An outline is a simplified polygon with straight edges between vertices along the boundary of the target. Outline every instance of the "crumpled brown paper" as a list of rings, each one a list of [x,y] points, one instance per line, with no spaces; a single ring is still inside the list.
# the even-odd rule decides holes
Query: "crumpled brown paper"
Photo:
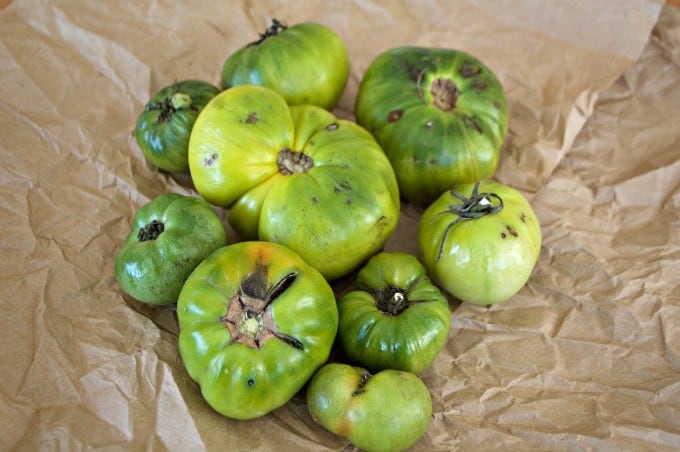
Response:
[[[0,264],[0,380],[0,450],[67,450],[87,448],[192,450],[351,449],[347,442],[324,431],[308,416],[302,395],[265,417],[252,421],[233,421],[211,411],[184,370],[177,349],[177,325],[172,308],[150,308],[122,294],[113,277],[113,260],[137,208],[165,191],[194,194],[189,177],[162,173],[145,162],[131,134],[135,119],[152,93],[177,79],[198,78],[217,83],[225,57],[254,38],[274,16],[290,23],[313,21],[330,25],[347,42],[352,66],[349,84],[335,113],[349,119],[362,73],[377,53],[400,44],[461,48],[479,57],[496,72],[506,88],[510,106],[510,130],[496,178],[525,192],[541,220],[544,242],[538,264],[526,288],[505,303],[488,308],[450,302],[454,309],[449,342],[431,368],[421,375],[433,395],[434,414],[428,431],[414,450],[678,450],[680,446],[680,140],[680,9],[649,0],[619,2],[498,0],[482,2],[263,1],[259,2],[56,2],[0,0],[0,208],[3,233]],[[419,208],[405,204],[399,227],[386,249],[414,252]]]

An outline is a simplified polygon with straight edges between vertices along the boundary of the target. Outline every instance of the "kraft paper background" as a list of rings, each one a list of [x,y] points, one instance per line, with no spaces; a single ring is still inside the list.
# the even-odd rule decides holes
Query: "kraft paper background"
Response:
[[[457,1],[169,1],[107,2],[2,0],[0,4],[0,368],[0,450],[352,450],[352,446],[313,423],[300,393],[283,407],[255,421],[233,421],[212,412],[184,370],[177,348],[177,326],[172,307],[152,308],[123,295],[113,276],[113,261],[137,208],[165,191],[195,195],[189,176],[162,173],[144,161],[132,134],[135,121],[148,99],[163,86],[188,77],[218,83],[223,62],[232,52],[258,37],[274,16],[291,24],[312,21],[330,25],[348,45],[352,74],[335,114],[353,120],[353,103],[363,72],[378,53],[400,45],[442,46],[469,51],[493,69],[504,84],[510,105],[510,127],[496,179],[521,190],[531,202],[541,222],[544,241],[538,264],[527,285],[507,302],[488,308],[452,302],[452,326],[447,345],[430,369],[421,374],[433,397],[434,412],[428,431],[413,450],[680,450],[680,8],[655,1],[523,0]],[[385,248],[416,253],[415,234],[421,209],[404,204],[398,229]]]

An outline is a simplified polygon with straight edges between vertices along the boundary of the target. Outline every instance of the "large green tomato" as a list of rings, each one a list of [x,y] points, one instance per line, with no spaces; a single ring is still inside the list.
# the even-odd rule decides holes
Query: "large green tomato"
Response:
[[[187,280],[178,300],[177,311],[179,326],[179,350],[188,374],[199,384],[204,399],[218,412],[231,418],[248,419],[261,416],[283,405],[300,390],[313,374],[328,358],[337,330],[338,315],[333,291],[322,275],[286,247],[266,242],[241,242],[218,249],[200,264]]]
[[[492,304],[506,300],[519,291],[529,279],[540,253],[542,236],[539,222],[529,202],[514,188],[492,181],[484,181],[477,184],[466,184],[457,186],[443,194],[427,208],[420,220],[418,232],[418,243],[422,258],[430,276],[449,293],[460,300],[475,304]]]
[[[447,299],[427,277],[425,267],[412,255],[404,253],[390,253],[384,252],[373,256],[358,273],[356,284],[358,289],[347,293],[341,297],[338,303],[339,315],[339,339],[348,358],[371,371],[390,369],[404,370],[417,374],[429,367],[443,347],[447,339],[450,326],[451,314]]]
[[[287,26],[274,18],[271,26],[255,41],[239,49],[225,61],[222,71],[222,89],[245,84],[261,85],[273,89],[283,96],[290,105],[301,105],[312,104],[330,110],[337,104],[344,90],[349,74],[349,57],[345,44],[337,34],[326,26],[315,23],[304,23]]]
[[[444,191],[456,184],[472,182],[491,177],[497,168],[500,151],[508,126],[507,105],[502,86],[490,69],[477,59],[463,51],[413,47],[400,47],[383,52],[370,64],[360,84],[355,105],[355,112],[358,123],[373,133],[394,166],[402,196],[409,201],[417,203],[430,203]]]
[[[136,140],[144,156],[149,162],[163,170],[171,172],[180,172],[189,170],[187,157],[189,138],[194,123],[200,111],[219,91],[216,87],[209,83],[197,80],[187,80],[175,83],[162,89],[151,98],[138,118],[136,123],[135,132]]]
[[[390,369],[373,374],[362,368],[339,363],[331,363],[322,367],[310,381],[307,390],[307,402],[308,410],[313,419],[329,431],[348,440],[358,448],[369,451],[394,451],[407,449],[420,440],[427,430],[432,414],[432,401],[428,388],[414,373]]]
[[[192,132],[189,147],[190,172],[197,191],[209,202],[230,209],[228,222],[245,239],[270,241],[282,244],[292,249],[330,280],[347,274],[381,249],[396,227],[399,215],[399,194],[394,172],[381,148],[367,131],[350,121],[339,119],[320,107],[312,106],[289,107],[281,96],[268,88],[251,85],[243,85],[223,91],[207,105],[199,116]]]
[[[133,217],[131,229],[115,259],[115,277],[120,286],[126,293],[143,302],[155,305],[164,305],[176,302],[181,289],[188,276],[201,261],[215,250],[227,244],[227,235],[222,221],[209,204],[204,199],[171,193],[166,193],[141,207]]]

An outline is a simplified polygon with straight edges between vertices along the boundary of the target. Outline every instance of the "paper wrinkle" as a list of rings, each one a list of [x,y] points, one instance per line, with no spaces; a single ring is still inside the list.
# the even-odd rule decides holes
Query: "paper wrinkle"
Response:
[[[379,52],[401,44],[461,48],[479,57],[495,71],[506,88],[512,120],[496,178],[525,192],[537,212],[545,236],[538,265],[526,287],[506,303],[486,308],[452,301],[452,328],[445,349],[421,376],[432,392],[434,412],[428,432],[413,450],[535,449],[668,450],[680,448],[680,310],[679,255],[680,183],[677,124],[680,116],[680,10],[653,1],[631,0],[624,6],[578,0],[574,3],[498,0],[488,4],[472,2],[307,2],[245,2],[206,6],[143,2],[136,5],[16,2],[0,12],[0,61],[5,81],[0,90],[0,222],[4,232],[0,265],[0,329],[7,345],[0,354],[0,415],[7,420],[0,435],[0,449],[85,448],[197,450],[350,449],[349,443],[324,431],[307,415],[303,393],[270,415],[247,423],[231,421],[212,411],[184,370],[177,349],[177,324],[174,309],[148,307],[122,294],[113,277],[113,258],[138,207],[166,191],[195,195],[188,175],[165,175],[145,162],[132,134],[137,114],[155,91],[180,78],[201,78],[218,84],[220,68],[229,53],[258,37],[273,16],[288,22],[317,21],[333,27],[347,43],[351,61],[350,80],[335,113],[350,120],[362,73]],[[419,253],[414,238],[423,208],[406,204],[387,250]],[[334,285],[340,293],[350,280]]]

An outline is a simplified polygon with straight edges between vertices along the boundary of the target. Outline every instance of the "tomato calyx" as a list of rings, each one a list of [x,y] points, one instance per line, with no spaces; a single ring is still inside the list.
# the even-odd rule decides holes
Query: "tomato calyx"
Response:
[[[378,310],[385,314],[396,316],[405,310],[409,305],[409,303],[407,291],[398,286],[390,285],[384,289],[378,289],[373,291],[373,296],[375,300],[375,305]]]
[[[462,221],[477,219],[500,212],[503,208],[503,201],[501,197],[495,193],[489,193],[487,192],[479,193],[479,181],[474,186],[471,194],[469,198],[457,192],[453,189],[450,190],[450,194],[462,202],[455,204],[450,204],[447,209],[436,214],[433,219],[444,214],[452,214],[458,217],[446,227],[442,236],[435,261],[439,261],[444,251],[444,245],[449,232],[455,225]]]
[[[177,111],[187,109],[191,109],[197,112],[197,108],[192,103],[191,97],[186,93],[177,91],[171,96],[166,97],[161,101],[151,102],[146,105],[145,111],[159,110],[157,122],[169,122]]]
[[[159,221],[154,219],[154,220],[139,229],[138,235],[137,237],[140,242],[144,242],[150,240],[155,240],[164,230],[164,224]]]
[[[294,151],[288,148],[284,148],[277,153],[277,164],[279,171],[282,175],[289,175],[297,173],[305,172],[313,167],[314,163],[312,158],[308,155],[298,151]]]
[[[270,26],[266,29],[264,33],[260,33],[258,40],[251,42],[247,46],[258,45],[264,41],[268,38],[276,35],[280,32],[286,30],[288,26],[275,18],[272,18],[272,22]]]
[[[256,269],[245,278],[234,296],[230,299],[227,313],[219,319],[228,329],[231,337],[230,344],[239,343],[246,345],[252,348],[261,349],[267,341],[273,338],[279,339],[299,350],[304,350],[304,345],[299,340],[284,333],[280,332],[272,316],[271,306],[286,289],[291,286],[297,277],[297,273],[290,273],[271,286],[266,274],[266,267],[259,263]]]

